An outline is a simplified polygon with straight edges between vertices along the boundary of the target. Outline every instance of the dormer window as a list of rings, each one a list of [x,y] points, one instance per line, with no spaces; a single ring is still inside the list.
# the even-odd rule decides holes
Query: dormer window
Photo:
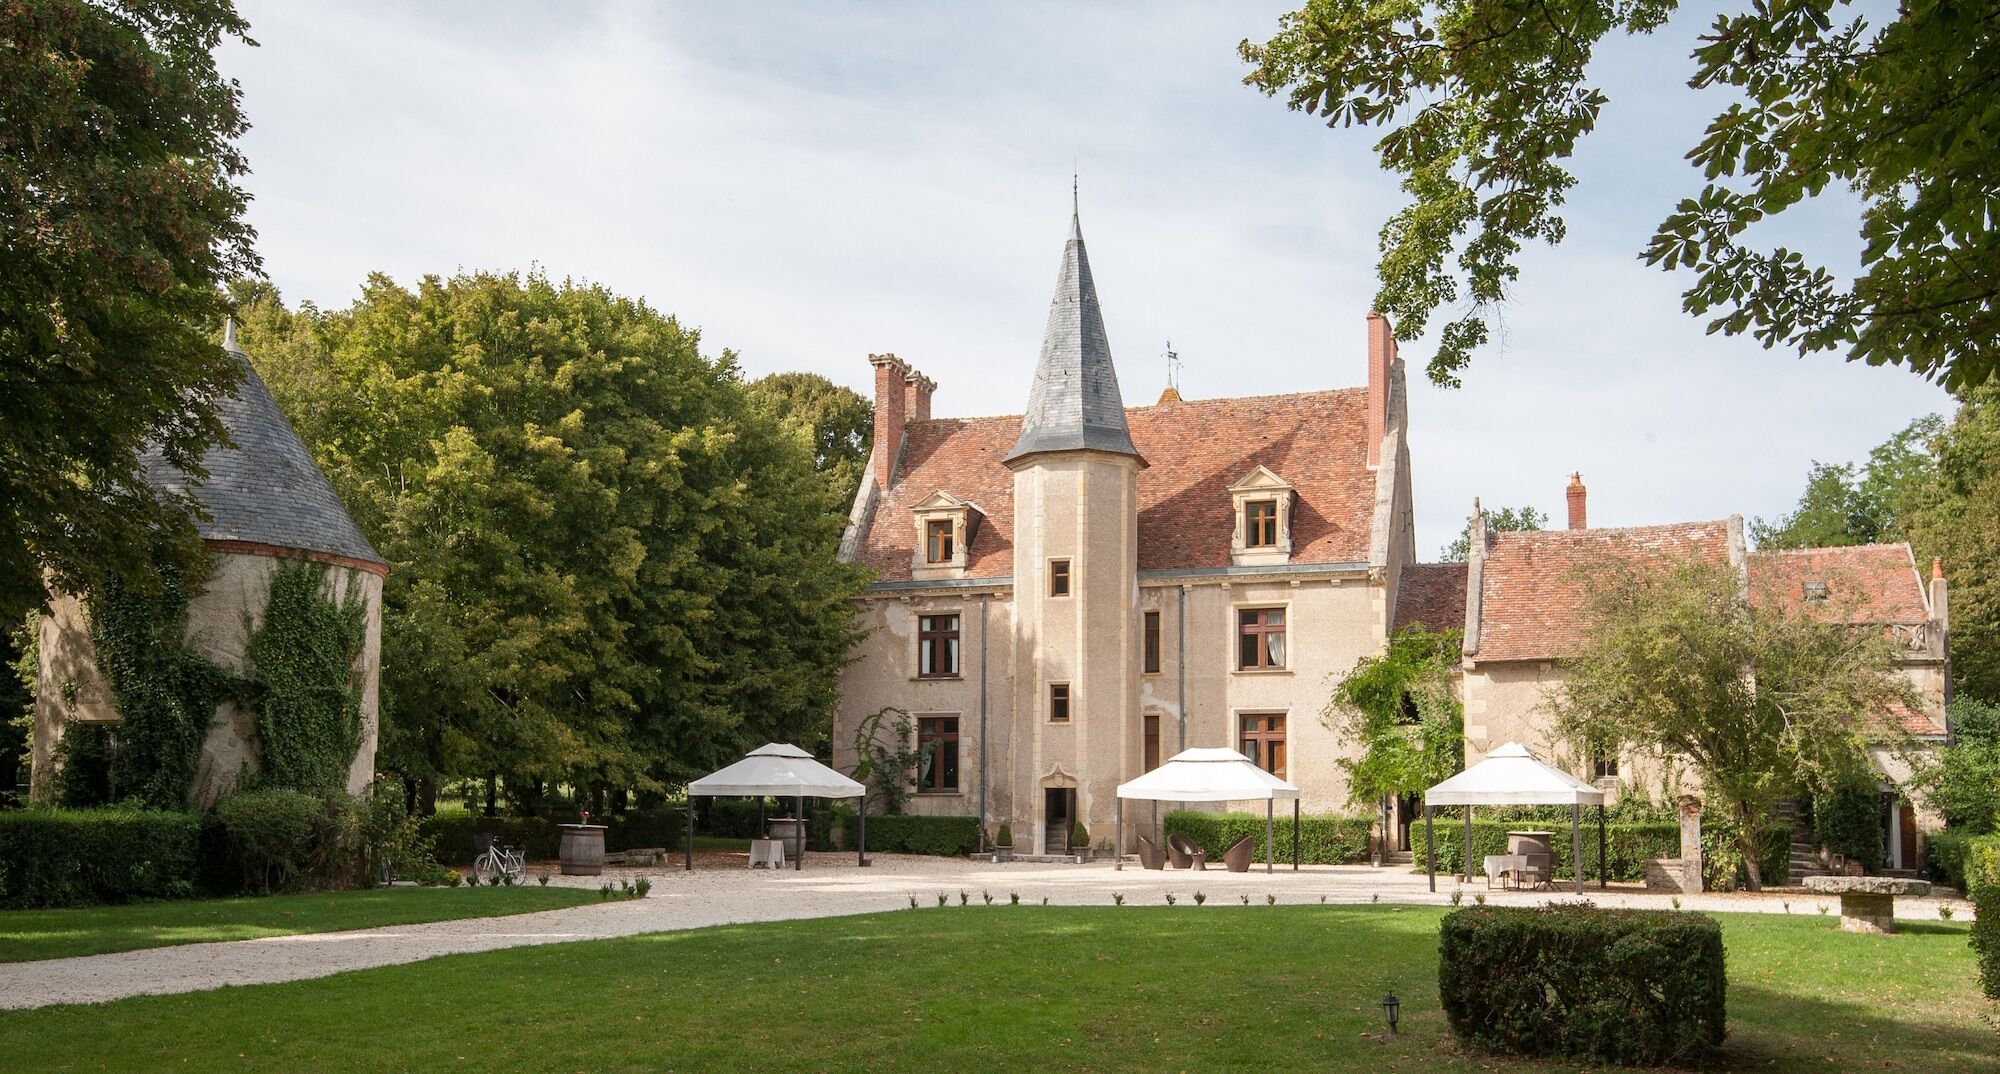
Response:
[[[1809,602],[1825,602],[1829,596],[1828,585],[1822,581],[1805,581],[1803,585],[1803,599]]]
[[[925,522],[926,539],[925,548],[926,563],[932,565],[949,564],[954,557],[954,522],[949,519],[932,519]]]
[[[1278,506],[1276,500],[1259,500],[1246,502],[1245,508],[1246,548],[1274,548],[1278,543]]]
[[[1260,464],[1230,489],[1233,507],[1232,564],[1236,566],[1280,565],[1289,563],[1292,550],[1291,526],[1294,486]]]
[[[964,578],[968,564],[968,548],[974,538],[980,512],[975,505],[939,490],[914,505],[915,542],[911,555],[912,581],[926,581]]]

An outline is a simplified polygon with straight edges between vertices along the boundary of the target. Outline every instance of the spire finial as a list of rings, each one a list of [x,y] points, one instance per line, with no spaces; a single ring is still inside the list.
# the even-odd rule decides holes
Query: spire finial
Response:
[[[1079,180],[1078,172],[1073,168],[1072,186],[1073,204],[1073,215],[1080,215]]]

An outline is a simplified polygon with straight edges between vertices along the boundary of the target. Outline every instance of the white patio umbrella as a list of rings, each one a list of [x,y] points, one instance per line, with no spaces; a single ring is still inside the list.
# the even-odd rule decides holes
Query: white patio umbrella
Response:
[[[688,787],[686,869],[692,870],[693,817],[692,798],[696,796],[727,796],[795,798],[800,822],[795,830],[795,870],[802,867],[805,810],[804,798],[859,798],[858,864],[866,866],[865,847],[866,790],[862,784],[814,759],[810,753],[792,744],[768,743],[727,767],[691,782]]]
[[[1485,760],[1431,787],[1424,795],[1430,889],[1435,890],[1436,849],[1433,837],[1432,811],[1436,806],[1466,806],[1463,874],[1469,878],[1472,807],[1538,804],[1566,804],[1572,806],[1573,852],[1576,893],[1583,894],[1582,846],[1580,831],[1580,810],[1583,805],[1599,806],[1600,842],[1600,887],[1605,886],[1603,793],[1592,784],[1541,761],[1523,745],[1511,741],[1489,752]]]
[[[1274,801],[1286,798],[1294,802],[1294,870],[1298,868],[1298,787],[1259,767],[1242,753],[1226,748],[1192,748],[1183,751],[1148,773],[1118,786],[1117,836],[1122,869],[1122,801],[1128,799],[1183,802],[1267,801],[1267,873],[1272,871],[1274,856]]]

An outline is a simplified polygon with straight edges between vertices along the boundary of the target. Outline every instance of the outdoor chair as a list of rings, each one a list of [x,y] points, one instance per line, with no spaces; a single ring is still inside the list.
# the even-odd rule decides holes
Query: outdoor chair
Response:
[[[1149,837],[1141,836],[1138,838],[1139,848],[1139,857],[1143,868],[1151,870],[1163,870],[1167,863],[1167,855]]]
[[[1204,870],[1206,866],[1206,851],[1196,846],[1185,836],[1177,833],[1168,836],[1168,849],[1170,861],[1174,868]]]
[[[1520,856],[1523,863],[1516,872],[1517,882],[1522,886],[1532,889],[1550,887],[1551,855],[1530,853]]]
[[[1254,849],[1254,835],[1245,835],[1239,839],[1224,852],[1223,859],[1227,872],[1248,873]]]

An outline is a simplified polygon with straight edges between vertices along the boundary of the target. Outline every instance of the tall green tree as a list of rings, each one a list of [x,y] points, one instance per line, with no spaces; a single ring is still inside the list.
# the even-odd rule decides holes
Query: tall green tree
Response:
[[[1461,631],[1432,631],[1414,625],[1392,635],[1382,653],[1364,657],[1339,681],[1320,716],[1343,740],[1360,744],[1361,756],[1337,761],[1348,777],[1350,802],[1357,805],[1422,791],[1464,768],[1463,708],[1454,691],[1460,657]]]
[[[781,419],[799,424],[810,435],[815,451],[815,468],[823,474],[834,494],[850,501],[856,493],[871,450],[873,427],[873,405],[866,397],[819,374],[804,372],[787,372],[768,375],[750,383],[751,392],[768,404]]]
[[[1719,112],[1688,156],[1700,188],[1668,211],[1642,256],[1651,264],[1695,273],[1682,304],[1715,331],[1752,334],[1765,345],[1904,367],[1960,392],[1987,381],[2000,366],[2000,249],[1993,193],[2000,181],[1991,117],[2000,100],[2000,7],[1957,0],[1909,0],[1875,23],[1844,0],[1758,0],[1718,14],[1695,48],[1691,89],[1715,93]],[[1399,339],[1417,339],[1440,306],[1463,311],[1444,326],[1428,375],[1439,385],[1456,385],[1518,273],[1523,243],[1560,243],[1566,231],[1561,209],[1576,180],[1566,162],[1610,103],[1589,70],[1595,48],[1612,33],[1645,34],[1660,28],[1678,7],[1676,0],[1306,0],[1264,44],[1240,43],[1249,84],[1333,125],[1385,128],[1375,147],[1383,167],[1400,175],[1409,202],[1382,226],[1377,307],[1394,318]],[[1849,280],[1786,246],[1763,247],[1749,229],[1827,191],[1841,187],[1859,202],[1860,271]]]
[[[2000,702],[2000,382],[1968,393],[1951,422],[1935,440],[1935,470],[1911,484],[1903,516],[1904,532],[1923,561],[1941,557],[1950,587],[1950,642],[1952,669],[1957,691],[1991,702]]]
[[[193,472],[205,447],[223,436],[210,400],[233,387],[239,373],[212,336],[226,309],[220,283],[258,268],[239,179],[248,169],[235,141],[245,131],[237,85],[217,72],[212,54],[224,37],[243,38],[248,28],[227,0],[0,0],[0,621],[13,622],[40,597],[43,570],[76,591],[117,573],[141,578],[157,547],[196,549],[185,501],[165,498],[148,487],[135,469],[141,445],[152,441],[174,463]]]
[[[1486,528],[1490,532],[1517,532],[1542,530],[1548,521],[1547,515],[1531,506],[1525,505],[1519,508],[1479,508]],[[1470,542],[1470,526],[1440,551],[1441,559],[1446,562],[1465,562],[1469,556]]]
[[[1784,600],[1751,600],[1734,569],[1696,558],[1685,561],[1608,562],[1587,567],[1584,647],[1565,663],[1564,676],[1547,703],[1562,737],[1582,753],[1615,750],[1656,759],[1664,771],[1685,763],[1699,776],[1702,794],[1732,820],[1753,891],[1761,889],[1760,840],[1764,822],[1777,802],[1809,791],[1836,788],[1866,769],[1868,742],[1890,740],[1898,733],[1883,717],[1895,703],[1919,703],[1897,668],[1893,641],[1880,631],[1849,629],[1840,614],[1822,616],[1787,610]]]
[[[2000,705],[1991,704],[1961,693],[1952,703],[1947,719],[1953,738],[1946,748],[1927,758],[1917,771],[1916,784],[1933,808],[1943,815],[1949,825],[1978,833],[1989,833],[2000,827]]]
[[[824,738],[854,630],[850,600],[862,582],[858,569],[834,561],[845,508],[814,469],[815,447],[805,429],[779,420],[743,386],[732,354],[702,355],[697,333],[641,303],[596,287],[512,274],[426,277],[413,291],[374,275],[348,310],[287,309],[267,287],[242,289],[245,348],[392,569],[384,594],[385,765],[420,780],[498,773],[517,786],[556,780],[584,787],[658,788],[710,769],[767,739],[813,746]]]
[[[1930,480],[1936,466],[1929,447],[1945,427],[1942,419],[1932,414],[1915,420],[1871,452],[1864,465],[1812,463],[1805,489],[1792,513],[1770,520],[1755,518],[1750,525],[1751,537],[1760,548],[1836,547],[1904,538],[1902,519],[1915,489]]]

